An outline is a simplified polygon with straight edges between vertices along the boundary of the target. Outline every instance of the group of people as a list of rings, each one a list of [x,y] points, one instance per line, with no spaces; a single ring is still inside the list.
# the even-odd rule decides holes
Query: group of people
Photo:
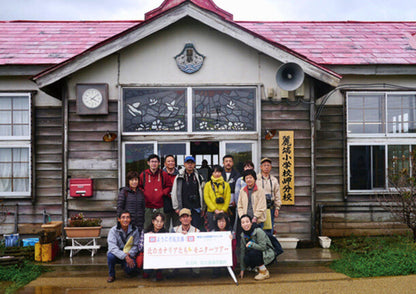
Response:
[[[148,169],[140,173],[131,170],[127,174],[127,186],[120,189],[117,204],[117,225],[111,228],[107,239],[109,275],[107,282],[113,282],[115,278],[115,264],[121,264],[127,275],[136,275],[143,247],[144,233],[197,233],[201,231],[234,231],[233,250],[233,260],[235,265],[236,244],[240,243],[240,277],[244,278],[244,273],[247,268],[258,270],[255,280],[266,280],[270,276],[266,266],[275,259],[273,248],[267,234],[273,234],[274,218],[278,216],[281,203],[278,179],[271,175],[272,161],[268,158],[263,158],[260,163],[260,174],[255,174],[253,161],[244,162],[242,177],[234,167],[234,158],[230,155],[223,156],[223,166],[216,165],[211,168],[205,163],[197,170],[194,156],[185,156],[184,168],[178,170],[174,155],[167,155],[164,159],[164,168],[160,169],[160,157],[154,153],[147,158]],[[163,280],[162,270],[143,270],[143,278],[148,278],[154,275],[156,280]],[[199,270],[194,268],[191,272],[192,276],[199,276]],[[174,276],[175,271],[171,270],[168,277]],[[213,276],[218,272],[214,271]]]

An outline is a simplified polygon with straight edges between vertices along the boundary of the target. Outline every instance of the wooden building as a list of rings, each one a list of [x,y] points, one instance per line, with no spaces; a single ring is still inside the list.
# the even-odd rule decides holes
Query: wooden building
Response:
[[[320,226],[324,235],[374,234],[403,232],[407,230],[379,207],[375,195],[388,191],[387,175],[394,158],[402,158],[401,165],[409,165],[409,154],[415,147],[416,103],[416,22],[256,22],[234,21],[232,15],[216,6],[212,0],[166,0],[157,8],[147,13],[143,21],[58,22],[0,21],[0,196],[9,212],[18,211],[8,217],[0,229],[0,233],[12,233],[16,222],[20,233],[34,233],[42,222],[44,209],[54,220],[64,220],[78,212],[103,219],[104,235],[115,222],[115,209],[118,190],[124,185],[126,170],[145,168],[145,159],[150,153],[174,154],[181,165],[186,154],[195,155],[199,165],[204,158],[211,164],[221,163],[222,155],[232,153],[239,168],[249,158],[258,165],[261,157],[272,158],[275,176],[279,171],[279,131],[294,131],[294,204],[282,207],[276,226],[279,236],[297,237],[304,241],[314,240]],[[70,197],[69,180],[88,177],[93,180],[93,197]],[[281,73],[282,69],[304,76],[294,89],[284,90],[292,77]],[[108,143],[102,137],[114,134],[118,137]],[[276,77],[285,79],[276,83]]]

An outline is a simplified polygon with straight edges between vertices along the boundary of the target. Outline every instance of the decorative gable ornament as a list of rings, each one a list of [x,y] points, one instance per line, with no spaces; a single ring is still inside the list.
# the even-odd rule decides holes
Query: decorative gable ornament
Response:
[[[184,47],[181,53],[180,53],[174,57],[176,61],[178,68],[182,71],[186,73],[191,74],[196,72],[202,67],[204,60],[205,56],[201,54],[197,51],[192,43],[187,43]]]

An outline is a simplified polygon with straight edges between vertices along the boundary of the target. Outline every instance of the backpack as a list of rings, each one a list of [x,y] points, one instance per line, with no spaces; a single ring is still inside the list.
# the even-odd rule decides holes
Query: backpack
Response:
[[[273,247],[272,249],[273,249],[275,253],[275,258],[284,252],[282,248],[280,243],[279,242],[276,237],[274,237],[271,233],[267,232],[265,232],[271,242],[271,243]]]

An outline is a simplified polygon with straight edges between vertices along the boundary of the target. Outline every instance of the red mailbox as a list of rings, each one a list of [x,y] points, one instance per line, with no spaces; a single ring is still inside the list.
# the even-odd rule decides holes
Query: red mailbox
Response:
[[[73,197],[90,197],[93,195],[92,180],[93,179],[70,179],[69,183],[70,187],[70,196]]]

